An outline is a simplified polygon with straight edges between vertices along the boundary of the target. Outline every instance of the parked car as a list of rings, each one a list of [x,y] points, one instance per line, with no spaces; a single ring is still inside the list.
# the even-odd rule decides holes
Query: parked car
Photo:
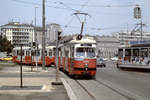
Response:
[[[1,61],[12,61],[12,57],[10,56],[5,56],[7,57],[0,58]]]
[[[96,61],[97,67],[106,67],[106,65],[103,59],[104,58],[97,58],[97,63]]]
[[[108,58],[103,58],[104,61],[108,61],[110,59]]]
[[[116,61],[118,61],[118,57],[112,57],[111,60]]]

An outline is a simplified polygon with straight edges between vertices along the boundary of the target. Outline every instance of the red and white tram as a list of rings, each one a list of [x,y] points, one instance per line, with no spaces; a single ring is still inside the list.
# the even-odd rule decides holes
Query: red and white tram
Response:
[[[81,40],[77,40],[75,35],[75,37],[72,37],[74,38],[66,42],[60,44],[59,47],[59,68],[63,69],[63,71],[67,71],[69,74],[70,75],[74,75],[72,76],[79,75],[88,75],[93,77],[94,78],[96,74],[96,57],[95,52],[96,46],[96,42],[93,37],[86,37],[84,36]]]
[[[32,60],[31,62],[32,59],[31,58],[31,48],[29,47],[22,47],[22,63],[25,64],[31,64]],[[21,60],[21,55],[20,57],[21,49],[20,47],[16,47],[14,48],[13,49],[13,62],[16,63],[20,64]]]
[[[47,46],[45,49],[45,64],[46,66],[55,65],[55,55],[56,47],[54,46]],[[38,59],[38,64],[41,65],[42,65],[42,48],[39,48]]]
[[[81,40],[77,40],[75,35],[72,39],[66,40],[61,41],[61,42],[58,49],[59,53],[58,64],[60,69],[69,73],[69,75],[78,76],[82,76],[86,75],[90,76],[94,78],[96,74],[96,57],[95,52],[96,46],[96,42],[93,37],[83,36]],[[36,61],[39,65],[42,64],[42,49],[43,48],[39,47],[35,56],[35,50],[31,49],[31,47],[23,47],[22,50],[23,54],[22,55],[22,63],[25,64],[30,64],[32,65],[36,63]],[[55,65],[55,59],[56,47],[54,46],[47,46],[45,50],[45,65],[47,66],[51,65]],[[13,62],[20,63],[20,47],[17,47],[13,49]]]
[[[42,63],[42,47],[39,47],[38,50],[35,51],[35,50],[30,47],[22,47],[22,64],[29,65],[35,65],[37,61],[37,64],[41,65]],[[55,46],[47,46],[45,50],[45,64],[46,66],[55,65],[55,48],[56,50]],[[21,48],[19,47],[17,47],[13,49],[13,62],[16,63],[20,64],[21,58],[20,54]]]

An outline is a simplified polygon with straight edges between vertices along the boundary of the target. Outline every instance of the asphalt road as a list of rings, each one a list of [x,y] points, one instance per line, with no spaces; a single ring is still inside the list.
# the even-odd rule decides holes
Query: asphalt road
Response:
[[[150,73],[138,72],[132,71],[128,71],[118,70],[115,65],[115,64],[111,62],[107,62],[107,64],[105,68],[98,68],[97,72],[96,79],[101,82],[105,85],[108,86],[109,83],[109,88],[111,88],[113,90],[123,94],[124,93],[126,92],[121,92],[121,90],[124,90],[128,92],[128,93],[124,94],[126,95],[131,93],[133,98],[139,97],[144,99],[141,100],[150,100]],[[130,96],[131,98],[131,95]]]
[[[129,71],[125,71],[117,69],[115,63],[110,61],[106,63],[106,67],[101,68],[97,68],[96,80],[84,79],[80,79],[78,80],[89,92],[93,97],[94,95],[95,100],[101,100],[99,99],[106,100],[150,100],[149,97],[150,99],[150,73],[141,72]],[[28,73],[27,75],[25,71],[24,76],[25,77],[32,77],[30,78],[38,77],[40,78],[53,77],[51,76],[55,77],[54,74],[30,74],[30,72],[26,72]],[[8,74],[4,72],[2,73],[0,73],[0,77],[6,78],[9,77],[14,78],[19,76],[19,75],[15,73],[10,73]]]

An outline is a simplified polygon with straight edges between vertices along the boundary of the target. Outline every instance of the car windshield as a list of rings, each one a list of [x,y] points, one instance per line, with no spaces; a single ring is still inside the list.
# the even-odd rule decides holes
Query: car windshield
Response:
[[[101,58],[97,58],[98,61],[103,61],[103,59]]]
[[[79,57],[91,57],[89,58],[95,57],[95,53],[94,48],[77,48],[76,51],[76,56]]]
[[[103,62],[104,61],[103,58],[97,58],[97,62]]]

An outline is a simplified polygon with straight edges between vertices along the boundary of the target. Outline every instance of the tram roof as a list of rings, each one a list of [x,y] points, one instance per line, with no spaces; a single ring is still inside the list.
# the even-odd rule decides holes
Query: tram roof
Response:
[[[96,43],[96,41],[92,39],[87,38],[83,38],[80,40],[74,39],[69,42],[71,43]]]
[[[48,46],[45,48],[52,49],[56,47],[57,46]]]
[[[88,36],[83,36],[81,40],[77,40],[77,36],[76,35],[74,36],[70,36],[64,37],[61,43],[96,43],[96,39],[95,41],[94,37]]]
[[[96,43],[96,39],[95,41],[94,37],[90,36],[87,36],[83,35],[81,40],[78,40],[76,39],[78,35],[74,35],[70,36],[64,36],[61,40],[61,44],[66,43]]]
[[[20,50],[21,49],[21,47],[16,47],[12,49],[16,50]],[[30,49],[32,47],[25,47],[27,46],[23,47],[22,48],[23,49]]]

